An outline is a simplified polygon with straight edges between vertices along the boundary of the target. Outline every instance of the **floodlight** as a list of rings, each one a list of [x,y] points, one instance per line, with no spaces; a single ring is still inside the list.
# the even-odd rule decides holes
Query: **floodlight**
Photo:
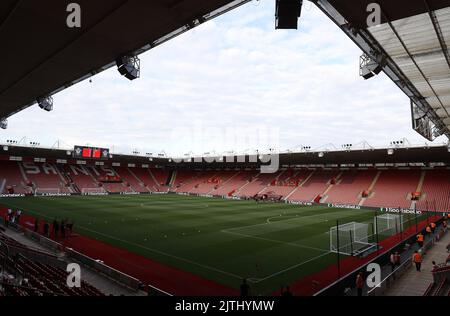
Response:
[[[0,128],[3,129],[7,129],[8,125],[8,123],[7,119],[1,119],[0,122]]]
[[[132,55],[128,56],[124,56],[120,57],[116,60],[116,65],[117,63],[119,73],[123,76],[130,80],[134,80],[140,77],[140,60],[137,56],[133,56]]]
[[[40,108],[48,112],[49,112],[53,110],[53,98],[50,96],[45,97],[39,98],[38,97],[37,102]]]
[[[366,54],[363,54],[360,58],[360,76],[361,76],[366,80],[373,77],[381,72],[386,65],[386,58],[382,55],[377,56],[375,60]]]

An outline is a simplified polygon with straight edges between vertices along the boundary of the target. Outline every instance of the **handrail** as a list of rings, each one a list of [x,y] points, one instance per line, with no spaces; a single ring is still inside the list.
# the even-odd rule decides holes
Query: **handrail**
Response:
[[[436,285],[435,282],[431,282],[429,286],[427,288],[423,295],[424,296],[430,296],[430,294],[432,290],[435,286]]]
[[[167,292],[151,285],[148,285],[149,288],[153,289],[154,293],[157,294],[162,294],[164,296],[174,296],[174,295]],[[158,295],[156,296],[160,296],[162,295]]]
[[[380,288],[383,285],[387,283],[390,279],[395,277],[398,273],[399,272],[404,271],[404,269],[406,266],[410,266],[412,262],[412,258],[408,258],[397,268],[392,272],[385,277],[381,282],[374,287],[368,291],[368,296],[375,295],[376,290]]]

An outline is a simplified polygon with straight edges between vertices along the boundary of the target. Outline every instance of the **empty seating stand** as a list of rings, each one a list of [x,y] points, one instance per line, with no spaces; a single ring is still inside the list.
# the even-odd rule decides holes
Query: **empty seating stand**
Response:
[[[450,210],[450,170],[442,169],[444,170],[430,170],[426,171],[425,177],[423,185],[421,192],[421,197],[416,206],[418,210],[427,210],[446,211]]]
[[[318,196],[323,194],[329,186],[332,179],[337,177],[340,172],[336,170],[319,170],[313,171],[309,171],[310,175],[305,181],[289,198],[290,200],[297,201],[303,201],[310,202],[314,200]]]
[[[19,162],[7,161],[2,161],[0,164],[0,185],[4,180],[4,185],[3,192],[0,193],[8,193],[6,189],[10,186],[15,194],[23,194],[28,193],[32,190],[26,187],[26,180],[23,176],[21,172]]]
[[[4,287],[4,291],[0,295],[23,296],[103,296],[103,293],[85,281],[81,281],[81,288],[69,288],[67,285],[68,272],[64,270],[49,264],[44,264],[30,259],[21,254],[17,254],[13,258],[6,253],[0,247],[0,259],[2,263],[6,263],[6,270],[15,271],[16,278],[8,282]],[[0,234],[0,241],[11,247],[27,248],[27,247],[1,233]],[[22,281],[21,284],[17,284],[18,275]],[[44,252],[39,255],[45,256]]]
[[[376,207],[380,206],[396,208],[400,207],[403,208],[410,208],[412,203],[411,198],[410,200],[411,193],[416,191],[419,184],[421,174],[421,170],[383,170],[379,178],[372,191],[372,196],[367,199],[364,204],[366,206],[372,206]]]
[[[362,170],[360,171],[345,171],[338,180],[336,184],[332,186],[330,190],[327,192],[327,196],[325,201],[328,203],[341,204],[346,204],[357,205],[360,203],[362,196],[362,192],[366,190],[370,185],[374,179],[377,173],[377,170]]]

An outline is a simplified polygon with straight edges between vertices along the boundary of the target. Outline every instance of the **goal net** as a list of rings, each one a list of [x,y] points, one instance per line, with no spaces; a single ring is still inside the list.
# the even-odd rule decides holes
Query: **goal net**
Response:
[[[405,221],[404,219],[404,215],[398,214],[394,214],[386,213],[388,214],[377,215],[374,221],[376,231],[379,235],[386,236],[392,236],[398,234],[404,230],[404,225]]]
[[[39,187],[35,189],[35,195],[39,195],[54,194],[60,194],[61,192],[60,188],[39,188]]]
[[[105,189],[103,187],[100,187],[96,188],[82,188],[81,193],[84,194],[88,195],[91,194],[101,194],[106,193]]]
[[[369,224],[365,223],[352,222],[336,226],[330,228],[330,251],[336,253],[338,252],[345,255],[353,256],[357,256],[362,253],[373,247],[374,245],[373,243],[369,243]]]

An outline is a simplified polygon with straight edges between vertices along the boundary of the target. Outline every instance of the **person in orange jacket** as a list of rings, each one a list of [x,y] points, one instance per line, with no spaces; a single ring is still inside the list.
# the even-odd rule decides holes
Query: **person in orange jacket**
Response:
[[[416,269],[419,273],[421,270],[422,258],[421,254],[417,251],[415,251],[412,258],[412,262],[415,264],[416,268]]]
[[[437,227],[436,223],[432,222],[430,225],[432,233],[434,234],[434,233],[436,229],[436,225]]]
[[[417,242],[420,248],[424,247],[423,246],[424,240],[424,236],[421,232],[416,236]]]

